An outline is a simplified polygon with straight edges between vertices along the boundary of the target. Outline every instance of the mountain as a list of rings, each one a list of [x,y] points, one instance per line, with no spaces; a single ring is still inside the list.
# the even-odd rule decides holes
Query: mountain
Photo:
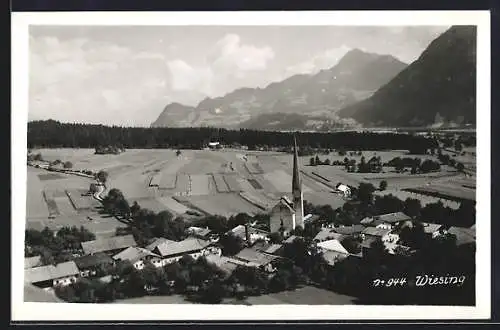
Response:
[[[431,42],[418,59],[412,63],[376,92],[371,97],[348,106],[338,112],[339,116],[352,118],[365,125],[374,126],[400,126],[452,125],[475,124],[476,120],[476,26],[453,26]]]
[[[331,120],[338,120],[335,112],[346,106],[369,97],[381,86],[385,84],[405,68],[406,64],[391,56],[374,54],[355,49],[350,51],[333,67],[311,75],[303,74],[295,75],[279,82],[274,82],[263,88],[240,88],[221,97],[211,98],[205,98],[195,107],[189,107],[174,103],[167,105],[156,121],[151,126],[155,127],[168,126],[172,127],[199,126],[212,126],[233,128],[240,127],[243,122],[245,127],[254,122],[263,122],[258,117],[276,113],[285,114],[300,114],[303,121],[307,121],[308,117],[325,118]],[[284,129],[288,125],[276,125]]]

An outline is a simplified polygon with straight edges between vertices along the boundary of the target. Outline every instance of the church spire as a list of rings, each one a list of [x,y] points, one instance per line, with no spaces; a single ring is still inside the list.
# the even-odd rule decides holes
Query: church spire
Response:
[[[292,192],[301,191],[301,182],[299,173],[298,156],[298,151],[296,139],[295,134],[294,137],[294,148],[293,169],[292,188]]]

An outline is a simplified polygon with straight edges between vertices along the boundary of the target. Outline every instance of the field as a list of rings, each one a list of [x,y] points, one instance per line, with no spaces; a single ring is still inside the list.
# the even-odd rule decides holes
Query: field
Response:
[[[143,207],[158,212],[167,210],[178,216],[190,217],[190,210],[205,214],[216,214],[228,216],[242,212],[253,214],[268,211],[282,195],[291,195],[292,166],[293,155],[281,153],[222,149],[217,151],[199,150],[183,150],[178,157],[174,150],[154,149],[148,150],[132,149],[118,155],[95,155],[92,149],[40,149],[33,152],[40,152],[45,160],[71,161],[74,169],[108,170],[109,175],[107,187],[120,189],[130,203],[136,201]],[[57,229],[63,225],[84,225],[99,235],[112,235],[116,227],[124,225],[114,218],[101,216],[97,212],[98,202],[85,194],[92,179],[68,174],[56,173],[29,167],[28,171],[27,208],[27,225],[31,228],[42,228],[46,226]],[[400,174],[394,173],[392,168],[384,167],[383,173],[349,173],[341,166],[309,166],[309,157],[300,157],[304,198],[314,204],[328,204],[335,208],[341,207],[345,201],[333,191],[338,182],[357,187],[361,182],[370,182],[377,187],[383,179],[388,182],[387,192],[402,198],[418,196],[407,189],[427,189],[427,194],[437,189],[440,193],[447,189],[447,193],[469,198],[475,190],[475,178],[466,177],[452,169],[444,166],[440,172],[421,175]],[[384,163],[396,157],[418,157],[422,159],[437,159],[429,155],[420,156],[409,155],[404,151],[385,151],[381,152],[362,152],[367,160],[373,156],[380,156]],[[426,196],[418,193],[423,205],[444,198],[440,196]],[[332,153],[328,155],[319,155],[320,159],[341,160],[345,157]],[[457,202],[446,201],[446,205],[456,208]],[[361,159],[358,155],[351,157],[348,153],[347,158]]]
[[[249,297],[245,299],[248,305],[264,305],[285,304],[308,305],[353,305],[355,298],[311,286],[306,286],[292,291],[287,291],[271,294],[253,297]]]

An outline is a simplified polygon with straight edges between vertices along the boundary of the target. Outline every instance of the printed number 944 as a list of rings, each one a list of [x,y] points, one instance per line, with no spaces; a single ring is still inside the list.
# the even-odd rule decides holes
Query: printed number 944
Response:
[[[390,278],[388,279],[377,279],[373,280],[373,283],[372,283],[374,287],[383,287],[400,286],[404,286],[407,282],[406,278]]]

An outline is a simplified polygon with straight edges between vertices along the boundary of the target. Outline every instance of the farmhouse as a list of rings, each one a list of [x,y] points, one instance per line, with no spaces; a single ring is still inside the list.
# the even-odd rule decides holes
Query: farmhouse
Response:
[[[269,233],[265,231],[252,227],[248,225],[238,225],[230,231],[233,235],[240,238],[249,245],[253,245],[256,242],[260,240],[265,241],[269,241],[268,235]]]
[[[220,248],[213,246],[210,242],[196,238],[191,237],[179,242],[169,243],[168,242],[160,244],[151,252],[156,253],[154,254],[161,256],[162,261],[162,265],[170,264],[179,260],[185,255],[189,255],[195,259],[199,258],[199,257],[208,255],[210,254],[221,255],[222,252]]]
[[[34,256],[32,257],[24,258],[24,269],[32,268],[42,266],[41,257],[42,256]]]
[[[384,229],[391,229],[407,221],[411,220],[412,218],[401,212],[395,212],[393,213],[384,214],[371,217],[367,217],[363,219],[360,223],[364,225]]]
[[[155,238],[153,242],[145,247],[147,250],[152,251],[159,245],[165,243],[167,244],[172,243],[176,243],[176,241],[169,240],[165,238],[161,237],[162,238]]]
[[[79,276],[81,277],[98,276],[102,268],[113,265],[114,263],[113,259],[105,253],[101,252],[96,254],[87,255],[77,258],[74,261],[77,266],[79,270]]]
[[[126,235],[122,236],[117,236],[109,238],[95,240],[80,243],[85,254],[94,254],[100,252],[105,252],[109,254],[115,254],[129,247],[138,245],[137,244],[133,236],[134,235]]]
[[[284,196],[280,199],[276,205],[272,208],[270,216],[270,228],[271,232],[281,232],[284,236],[288,236],[291,230],[293,230],[297,227],[304,227],[304,217],[303,198],[302,185],[300,177],[298,157],[298,150],[295,136],[294,139],[294,150],[293,165],[292,188],[292,192],[293,200],[291,201],[288,197]]]
[[[242,261],[244,266],[258,268],[270,273],[275,271],[277,269],[272,265],[272,261],[276,260],[279,257],[268,254],[263,253],[250,248],[245,248],[232,258],[237,260]]]
[[[342,226],[330,228],[336,233],[348,236],[351,235],[360,234],[366,228],[362,225],[353,225],[349,226]]]
[[[351,190],[348,186],[341,183],[338,183],[336,186],[336,191],[343,195],[343,197],[348,198],[351,196]]]
[[[134,268],[138,270],[142,270],[145,266],[145,262],[150,262],[156,267],[160,267],[164,264],[162,264],[161,256],[154,253],[144,248],[136,247],[130,247],[112,257],[115,260],[130,261],[134,267]]]
[[[239,264],[236,260],[224,256],[211,254],[206,256],[206,260],[210,263],[214,264],[225,273],[225,278],[228,278],[237,267]]]
[[[398,239],[399,241],[399,236],[396,234],[391,233],[391,230],[389,229],[370,227],[366,227],[361,233],[363,239],[367,238],[368,237],[373,237],[381,239],[384,242],[393,242],[395,243]]]
[[[345,237],[345,235],[337,233],[331,229],[327,228],[322,228],[320,232],[315,236],[313,240],[317,242],[321,242],[326,241],[332,239],[343,240],[341,239]]]
[[[187,233],[192,236],[198,238],[207,240],[210,239],[210,236],[212,232],[211,230],[207,228],[203,228],[192,226],[187,229]]]
[[[79,271],[74,261],[70,261],[58,264],[56,266],[52,265],[30,268],[24,270],[24,280],[26,283],[30,283],[39,287],[45,288],[57,286],[65,286],[75,282],[79,274]]]

